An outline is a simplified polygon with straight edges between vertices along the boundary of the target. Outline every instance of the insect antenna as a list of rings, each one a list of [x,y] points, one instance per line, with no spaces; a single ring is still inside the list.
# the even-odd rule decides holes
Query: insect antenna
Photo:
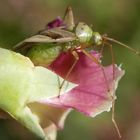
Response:
[[[121,46],[122,46],[128,49],[133,52],[140,57],[140,52],[128,46],[123,43],[120,42],[112,38],[110,38],[106,36],[102,36],[102,37],[106,42],[106,40],[120,45]]]

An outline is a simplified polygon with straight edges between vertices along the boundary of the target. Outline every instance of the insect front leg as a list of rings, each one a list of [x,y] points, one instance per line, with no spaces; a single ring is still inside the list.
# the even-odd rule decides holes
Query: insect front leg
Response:
[[[64,19],[63,17],[65,23],[68,30],[72,31],[75,26],[73,13],[72,8],[69,6],[68,6],[64,15]]]
[[[102,37],[105,41],[109,41],[110,42],[115,43],[126,48],[134,53],[136,53],[134,54],[140,57],[140,52],[135,49],[132,48],[126,45],[125,44],[114,39],[112,38],[106,36],[108,35],[103,35]]]

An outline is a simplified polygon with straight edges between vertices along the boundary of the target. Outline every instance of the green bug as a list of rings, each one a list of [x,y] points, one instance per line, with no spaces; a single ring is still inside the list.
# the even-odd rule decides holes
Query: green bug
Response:
[[[85,49],[87,48],[91,48],[91,50],[93,46],[101,46],[108,45],[110,48],[112,54],[113,74],[113,78],[115,74],[115,64],[113,56],[112,46],[109,42],[113,42],[125,47],[132,51],[137,55],[139,55],[140,53],[134,49],[118,41],[111,38],[107,37],[107,35],[102,35],[99,33],[95,31],[93,31],[91,27],[86,24],[82,22],[81,22],[76,25],[75,25],[74,21],[73,14],[71,7],[68,7],[64,16],[64,22],[66,26],[65,27],[63,26],[57,27],[50,29],[44,29],[35,35],[31,37],[26,39],[18,44],[14,47],[14,50],[19,51],[23,51],[24,55],[28,56],[33,62],[35,65],[39,65],[47,67],[50,64],[63,52],[66,51],[66,52],[70,51],[73,55],[75,59],[75,60],[72,66],[65,77],[66,80],[79,58],[77,51],[77,50],[82,52],[88,57],[101,67],[106,83],[108,90],[109,90],[106,76],[103,68],[101,63],[92,55]],[[120,133],[114,118],[114,115],[112,115],[112,119],[120,137],[121,137]],[[61,89],[65,81],[65,80],[60,84],[60,89]],[[115,100],[115,97],[112,97],[113,100]],[[113,101],[113,105],[114,103],[116,101]]]
[[[30,57],[32,61],[36,63],[38,61],[37,65],[41,64],[41,66],[44,60],[45,65],[47,65],[51,63],[61,52],[66,51],[70,51],[74,55],[77,60],[78,56],[75,50],[78,48],[78,50],[82,51],[84,54],[89,56],[88,52],[84,49],[87,48],[91,48],[94,46],[101,46],[105,44],[109,45],[111,48],[112,46],[109,42],[113,42],[123,46],[129,49],[135,53],[135,54],[139,55],[140,53],[134,49],[118,41],[111,38],[107,37],[107,35],[101,35],[99,32],[93,31],[91,27],[86,24],[82,22],[81,22],[76,25],[75,25],[74,21],[73,14],[71,7],[68,7],[65,14],[64,19],[64,23],[66,24],[65,28],[64,26],[57,27],[50,29],[46,29],[46,28],[39,32],[35,35],[31,37],[26,39],[14,46],[14,50],[16,51],[23,50],[28,50],[25,55],[29,56]],[[45,53],[50,57],[47,57],[52,59],[52,61],[49,60],[48,63],[45,59],[41,59],[42,56],[43,58]],[[93,59],[95,63],[100,63],[95,59],[97,58],[93,58]],[[36,59],[37,56],[39,56],[39,60]],[[51,55],[49,55],[49,51],[50,52],[52,51]]]
[[[97,64],[101,66],[105,79],[106,83],[107,83],[106,77],[103,69],[102,66],[94,56],[90,55],[86,49],[87,48],[93,49],[93,46],[100,47],[106,45],[108,45],[110,48],[112,58],[113,70],[113,78],[115,74],[114,57],[112,46],[109,42],[113,42],[125,47],[133,52],[137,55],[140,55],[140,52],[116,40],[111,38],[107,37],[107,35],[101,35],[99,32],[93,31],[91,27],[86,24],[82,22],[81,22],[76,25],[75,26],[73,14],[71,7],[68,7],[65,13],[63,20],[66,26],[61,26],[49,29],[46,28],[40,31],[35,35],[28,38],[17,44],[14,48],[15,51],[19,51],[30,58],[33,62],[35,65],[39,65],[47,67],[50,64],[63,52],[66,51],[70,51],[73,55],[75,59],[75,62],[74,62],[72,67],[74,67],[79,58],[77,51],[78,49],[91,59]],[[70,69],[69,73],[73,70],[71,69]],[[109,91],[108,85],[106,84],[108,89]],[[68,75],[65,76],[68,77]]]

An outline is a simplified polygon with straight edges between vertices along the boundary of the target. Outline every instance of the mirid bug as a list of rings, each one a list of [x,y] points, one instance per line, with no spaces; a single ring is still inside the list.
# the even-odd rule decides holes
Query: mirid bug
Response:
[[[67,73],[65,77],[66,80],[67,79],[70,73],[71,73],[79,58],[78,54],[78,50],[82,52],[87,56],[94,62],[100,66],[102,70],[107,88],[109,92],[109,89],[107,79],[102,65],[98,60],[87,51],[87,47],[93,49],[93,45],[98,47],[108,45],[110,48],[111,53],[112,57],[113,73],[113,79],[115,74],[114,57],[112,49],[112,44],[109,43],[113,42],[111,43],[116,43],[130,50],[136,54],[136,55],[140,55],[140,53],[134,49],[116,40],[111,38],[106,35],[102,35],[99,33],[92,30],[92,28],[83,22],[79,22],[79,23],[75,25],[74,21],[73,14],[71,7],[68,7],[65,14],[63,19],[64,23],[64,24],[51,28],[46,28],[40,31],[35,35],[31,37],[26,39],[15,46],[14,49],[16,51],[22,51],[24,55],[26,55],[32,60],[35,65],[39,65],[47,67],[49,65],[63,52],[70,52],[74,55],[75,60],[73,64]],[[114,118],[114,111],[115,97],[111,95],[112,97],[113,102],[112,109],[112,120],[118,133],[119,137],[121,137],[119,130]],[[60,92],[62,87],[65,81],[65,80],[60,84],[60,89],[59,94]]]

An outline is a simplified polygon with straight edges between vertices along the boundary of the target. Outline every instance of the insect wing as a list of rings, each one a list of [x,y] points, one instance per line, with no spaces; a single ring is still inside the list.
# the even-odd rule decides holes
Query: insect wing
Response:
[[[45,30],[39,33],[42,35],[44,35],[51,36],[53,39],[53,36],[57,36],[56,35],[62,38],[68,37],[72,37],[75,38],[75,34],[69,31],[63,29],[59,27],[55,28],[54,28],[47,30]]]
[[[41,43],[64,43],[76,40],[76,36],[72,33],[64,30],[58,29],[60,28],[57,28],[53,29],[47,30],[43,32],[42,31],[39,35],[35,35],[31,37],[26,39],[19,43],[15,46],[14,45],[14,50],[19,50],[23,48],[28,48],[32,46],[34,45],[32,44]],[[47,35],[42,35],[45,34]]]

